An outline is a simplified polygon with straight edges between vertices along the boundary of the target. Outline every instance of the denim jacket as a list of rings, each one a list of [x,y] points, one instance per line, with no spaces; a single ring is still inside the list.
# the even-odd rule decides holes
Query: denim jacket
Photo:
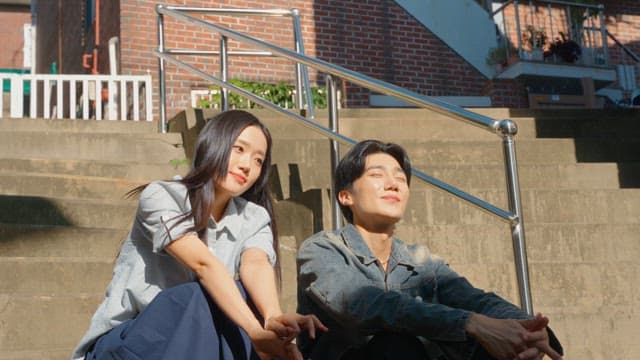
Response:
[[[333,233],[321,232],[306,240],[300,247],[297,258],[298,272],[298,312],[302,314],[316,314],[329,329],[328,333],[316,333],[317,339],[313,340],[304,335],[297,341],[304,356],[315,360],[336,359],[349,348],[363,345],[371,335],[381,331],[405,333],[423,337],[432,341],[455,342],[467,342],[465,325],[473,311],[497,318],[528,318],[527,314],[497,295],[474,288],[467,280],[451,270],[444,261],[431,255],[427,247],[423,245],[407,245],[397,238],[393,239],[391,255],[386,273],[352,224]]]

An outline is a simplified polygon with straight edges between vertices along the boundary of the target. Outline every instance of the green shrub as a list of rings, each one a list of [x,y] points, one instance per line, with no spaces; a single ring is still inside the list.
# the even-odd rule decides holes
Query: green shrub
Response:
[[[234,85],[284,108],[293,108],[295,104],[294,94],[295,86],[287,84],[283,82],[276,84],[257,82],[245,81],[237,79],[233,79],[228,82]],[[236,109],[259,108],[262,107],[237,94],[229,92],[229,107]],[[221,92],[218,86],[213,85],[209,87],[211,94],[210,99],[200,99],[198,105],[201,108],[207,108],[214,107],[220,103]],[[324,88],[318,87],[312,87],[311,91],[314,108],[318,109],[322,109],[326,108],[326,92]]]

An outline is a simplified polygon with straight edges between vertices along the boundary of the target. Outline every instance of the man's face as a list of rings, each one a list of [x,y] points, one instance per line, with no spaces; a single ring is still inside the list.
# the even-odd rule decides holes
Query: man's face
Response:
[[[409,197],[409,190],[405,174],[399,163],[391,156],[385,153],[376,153],[366,156],[365,169],[362,175],[354,181],[350,189],[344,190],[339,193],[339,200],[342,205],[349,206],[353,213],[353,220],[355,225],[369,225],[375,227],[395,224],[403,217]]]

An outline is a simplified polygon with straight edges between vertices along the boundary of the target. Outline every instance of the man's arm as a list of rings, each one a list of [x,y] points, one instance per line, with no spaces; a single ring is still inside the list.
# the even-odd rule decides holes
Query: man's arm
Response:
[[[457,309],[439,304],[431,304],[396,291],[385,291],[383,276],[378,279],[368,277],[362,263],[343,245],[328,240],[326,234],[318,234],[304,243],[298,253],[298,287],[329,316],[339,323],[350,327],[355,326],[364,332],[382,330],[404,332],[425,336],[435,340],[450,341],[462,341],[466,339],[465,325],[471,313],[465,310]]]
[[[540,315],[532,318],[519,308],[493,293],[483,291],[472,286],[465,278],[458,275],[443,262],[439,262],[436,270],[438,281],[438,293],[439,301],[450,306],[466,309],[474,312],[467,323],[466,328],[468,334],[475,339],[490,353],[497,358],[515,358],[514,354],[524,354],[522,359],[534,359],[541,353],[547,354],[553,359],[559,359],[562,352],[562,347],[553,333],[547,327],[549,319]]]
[[[437,286],[437,294],[439,302],[448,306],[466,310],[493,318],[502,319],[527,319],[532,317],[519,308],[492,292],[486,292],[471,285],[467,279],[459,275],[440,259],[434,259],[434,266],[436,270]]]

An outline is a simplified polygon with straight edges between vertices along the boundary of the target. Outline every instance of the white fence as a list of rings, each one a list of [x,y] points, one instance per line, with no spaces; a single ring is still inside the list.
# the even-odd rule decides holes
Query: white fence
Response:
[[[58,118],[109,120],[129,120],[140,121],[142,116],[146,121],[152,121],[152,80],[150,75],[139,76],[123,75],[84,75],[6,74],[0,73],[0,83],[10,81],[9,104],[5,104],[5,96],[0,97],[0,119],[8,114],[12,118]],[[5,113],[5,105],[9,111]]]

